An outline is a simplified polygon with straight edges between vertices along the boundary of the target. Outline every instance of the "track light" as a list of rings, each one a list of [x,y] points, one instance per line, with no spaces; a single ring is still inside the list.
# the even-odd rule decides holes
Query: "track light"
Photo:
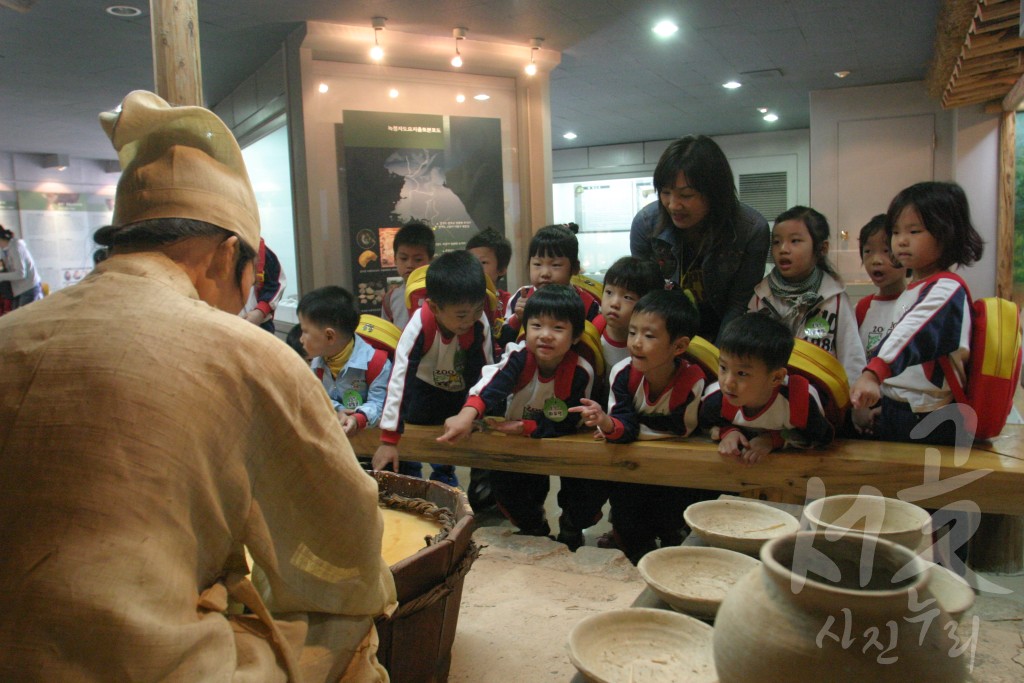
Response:
[[[372,26],[374,30],[374,45],[371,49],[369,55],[374,62],[378,62],[382,60],[384,56],[384,51],[379,42],[379,38],[380,32],[384,30],[386,21],[386,17],[372,17]]]
[[[460,41],[465,39],[468,29],[464,27],[453,28],[453,36],[455,40],[455,53],[450,62],[453,67],[459,68],[463,66],[463,62],[460,50]]]
[[[537,72],[537,67],[535,61],[535,57],[544,39],[537,37],[530,40],[531,50],[530,61],[524,68],[525,73],[530,76],[534,76]]]

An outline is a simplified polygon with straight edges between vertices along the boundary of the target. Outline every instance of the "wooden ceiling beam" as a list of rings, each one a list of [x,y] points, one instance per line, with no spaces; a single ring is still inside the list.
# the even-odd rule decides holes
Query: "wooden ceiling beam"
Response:
[[[1020,10],[1019,0],[1006,0],[1002,2],[987,2],[980,5],[976,13],[976,17],[980,17],[982,21],[989,21],[998,20],[1013,16],[1019,16]]]

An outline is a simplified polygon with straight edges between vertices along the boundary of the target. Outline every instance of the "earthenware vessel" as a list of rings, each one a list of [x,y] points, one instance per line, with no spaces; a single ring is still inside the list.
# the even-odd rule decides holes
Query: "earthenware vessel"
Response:
[[[810,530],[831,530],[835,536],[850,530],[872,535],[904,546],[920,554],[931,548],[931,516],[926,510],[914,504],[894,498],[875,495],[846,494],[825,497],[811,502],[804,509],[804,517],[808,522]]]
[[[831,542],[820,532],[803,532],[769,541],[761,550],[762,568],[749,573],[727,594],[718,612],[713,635],[714,657],[720,683],[763,683],[767,681],[828,681],[832,683],[909,683],[913,682],[950,683],[965,681],[970,647],[955,634],[956,626],[928,590],[928,564],[908,549],[888,541],[851,532]]]

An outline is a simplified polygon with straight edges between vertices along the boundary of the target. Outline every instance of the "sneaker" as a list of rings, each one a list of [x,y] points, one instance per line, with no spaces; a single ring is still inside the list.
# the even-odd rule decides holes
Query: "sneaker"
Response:
[[[560,543],[566,545],[571,552],[576,552],[578,548],[584,545],[585,541],[582,531],[578,531],[567,529],[560,529],[560,530],[555,540]]]

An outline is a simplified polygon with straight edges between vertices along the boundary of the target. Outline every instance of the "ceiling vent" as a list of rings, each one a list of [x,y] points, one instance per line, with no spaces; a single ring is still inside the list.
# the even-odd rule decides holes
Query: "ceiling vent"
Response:
[[[775,79],[782,78],[783,74],[780,69],[774,69],[756,70],[754,71],[740,72],[740,76],[747,80],[754,80]]]

